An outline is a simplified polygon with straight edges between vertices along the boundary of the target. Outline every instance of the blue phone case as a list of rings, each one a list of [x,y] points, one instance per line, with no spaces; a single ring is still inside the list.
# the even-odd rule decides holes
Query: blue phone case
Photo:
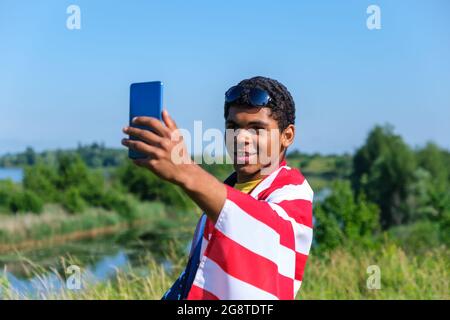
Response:
[[[133,83],[130,87],[130,115],[129,120],[130,126],[141,129],[150,130],[148,127],[135,125],[131,122],[134,117],[141,116],[146,116],[161,119],[162,105],[162,99],[163,91],[162,93],[163,84],[159,81],[151,81],[153,82]],[[129,149],[129,158],[136,159],[144,158],[147,156],[137,151]],[[130,139],[135,140],[140,140],[131,136]]]

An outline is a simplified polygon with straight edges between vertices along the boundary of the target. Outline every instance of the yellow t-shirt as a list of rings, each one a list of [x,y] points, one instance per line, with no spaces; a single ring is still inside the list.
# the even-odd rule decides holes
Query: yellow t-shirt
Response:
[[[234,186],[234,188],[240,190],[241,192],[248,193],[253,190],[253,188],[260,183],[262,179],[258,179],[256,180],[250,181],[242,183],[236,183]]]

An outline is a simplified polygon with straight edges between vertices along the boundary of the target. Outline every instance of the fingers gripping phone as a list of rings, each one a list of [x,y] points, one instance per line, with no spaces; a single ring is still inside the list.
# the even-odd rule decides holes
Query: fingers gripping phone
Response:
[[[147,127],[132,124],[132,118],[142,116],[153,117],[161,120],[162,104],[162,91],[163,85],[161,81],[151,81],[153,82],[133,83],[130,87],[130,111],[129,124],[133,127],[146,130],[151,130]],[[129,158],[134,159],[139,159],[146,158],[147,156],[139,152],[129,149]],[[138,140],[140,139],[130,136],[130,140]]]

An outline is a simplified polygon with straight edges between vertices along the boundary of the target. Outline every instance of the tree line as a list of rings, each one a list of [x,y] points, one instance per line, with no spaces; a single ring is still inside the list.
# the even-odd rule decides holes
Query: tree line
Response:
[[[319,248],[326,250],[340,246],[356,244],[374,246],[380,238],[387,234],[413,247],[419,244],[437,245],[449,243],[450,225],[450,153],[433,143],[414,149],[407,145],[390,125],[374,127],[369,133],[364,143],[354,154],[336,155],[304,154],[295,150],[287,155],[290,166],[298,166],[308,179],[320,178],[331,192],[325,199],[314,203],[315,245]],[[137,167],[128,160],[125,150],[107,148],[102,144],[95,143],[87,146],[80,145],[74,150],[45,151],[38,154],[29,147],[22,153],[0,157],[0,164],[24,166],[24,176],[21,185],[8,181],[0,181],[0,212],[14,214],[25,212],[42,213],[45,203],[58,203],[72,214],[82,214],[87,207],[100,207],[132,217],[136,201],[159,201],[178,210],[193,210],[195,205],[178,187],[161,180],[147,170]],[[222,180],[232,171],[232,165],[202,165],[206,170]]]

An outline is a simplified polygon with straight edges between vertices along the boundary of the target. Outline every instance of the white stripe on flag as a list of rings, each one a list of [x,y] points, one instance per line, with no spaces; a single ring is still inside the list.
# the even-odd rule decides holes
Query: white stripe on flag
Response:
[[[313,201],[313,191],[309,185],[306,178],[301,185],[297,185],[289,184],[282,187],[273,191],[268,197],[265,201],[276,203],[278,203],[284,200],[307,200],[311,202]]]
[[[275,300],[277,297],[254,286],[240,280],[228,274],[213,261],[204,256],[197,273],[194,282],[195,285],[208,291],[217,297],[222,300],[231,298],[238,300],[252,299]],[[205,280],[205,274],[207,278]]]
[[[301,286],[302,282],[302,281],[299,280],[295,280],[294,283],[294,299],[296,295],[297,294]]]
[[[278,271],[280,274],[293,279],[295,278],[295,251],[292,249],[280,244],[280,235],[274,230],[262,222],[249,215],[233,202],[227,199],[219,217],[216,227],[229,238],[253,252],[275,263],[278,267]]]
[[[290,170],[291,169],[287,166],[282,166],[272,173],[269,176],[262,180],[250,194],[252,196],[255,198],[257,198],[258,194],[265,190],[269,188],[279,173],[283,168]]]
[[[283,208],[278,205],[273,203],[268,203],[279,215],[281,217],[286,220],[290,221],[293,226],[295,237],[295,249],[296,251],[308,256],[311,245],[313,236],[313,232],[312,228],[302,224],[297,223],[293,218],[289,216]]]
[[[200,257],[202,257],[203,256],[207,246],[209,242],[205,237],[202,237],[202,242],[201,246]]]

